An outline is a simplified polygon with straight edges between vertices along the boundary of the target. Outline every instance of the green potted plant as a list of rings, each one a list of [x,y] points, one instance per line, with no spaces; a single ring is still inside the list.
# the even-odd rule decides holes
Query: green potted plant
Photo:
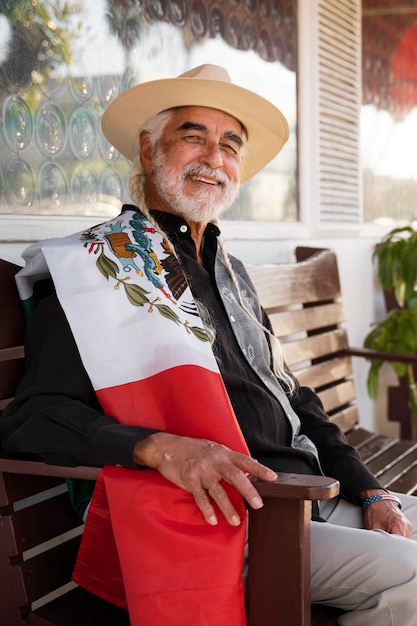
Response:
[[[386,302],[390,303],[386,317],[381,321],[372,325],[372,329],[364,340],[364,348],[392,353],[417,356],[417,231],[410,226],[392,229],[376,247],[373,254],[373,261],[377,260],[378,268],[378,276],[386,297]],[[391,361],[390,363],[399,378],[405,377],[407,381],[409,397],[408,402],[412,422],[411,427],[413,438],[417,438],[417,389],[413,364],[399,361]],[[380,369],[385,361],[381,359],[370,359],[371,365],[368,375],[367,385],[369,394],[372,399],[376,398],[378,389]]]

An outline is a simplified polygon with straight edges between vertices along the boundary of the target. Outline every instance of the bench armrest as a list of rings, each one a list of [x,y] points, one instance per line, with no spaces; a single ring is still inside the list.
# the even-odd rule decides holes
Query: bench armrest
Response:
[[[417,364],[417,355],[412,355],[401,353],[393,353],[389,352],[370,349],[366,348],[349,347],[345,349],[346,353],[350,356],[355,356],[364,358],[369,359],[374,359],[383,361],[394,362]]]
[[[47,464],[41,461],[23,459],[8,455],[4,452],[0,450],[0,472],[15,474],[25,474],[29,475],[53,477],[79,479],[96,480],[102,468],[95,467],[81,466],[71,467]]]
[[[280,473],[277,480],[271,483],[256,479],[252,479],[262,497],[287,498],[300,500],[314,500],[331,498],[338,493],[338,482],[327,477]],[[21,474],[79,479],[96,480],[102,468],[86,466],[76,466],[72,467],[48,464],[41,461],[21,459],[0,451],[0,471],[8,473]]]

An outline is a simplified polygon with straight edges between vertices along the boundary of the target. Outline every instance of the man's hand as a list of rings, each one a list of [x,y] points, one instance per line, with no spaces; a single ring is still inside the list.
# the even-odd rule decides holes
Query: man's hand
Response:
[[[412,538],[412,524],[402,513],[394,501],[383,500],[382,501],[373,503],[367,507],[364,513],[364,520],[365,528],[372,530],[383,530],[391,534],[397,534],[408,538]],[[363,493],[363,498],[380,493],[380,490],[370,490]]]
[[[247,501],[251,507],[257,509],[262,507],[263,503],[257,491],[249,479],[248,474],[267,481],[274,481],[277,477],[275,472],[248,456],[233,451],[222,445],[208,440],[179,436],[161,432],[150,435],[136,444],[134,451],[134,460],[136,464],[156,469],[171,482],[193,494],[196,503],[208,523],[214,526],[218,521],[211,501],[216,503],[229,524],[237,526],[241,521],[226,492],[221,483],[222,480],[234,486]]]

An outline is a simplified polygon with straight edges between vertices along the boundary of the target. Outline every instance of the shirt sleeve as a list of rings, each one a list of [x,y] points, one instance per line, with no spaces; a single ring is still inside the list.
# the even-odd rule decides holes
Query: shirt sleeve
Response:
[[[368,469],[361,459],[356,449],[347,442],[345,436],[337,425],[331,422],[324,410],[320,399],[313,389],[305,387],[300,387],[297,382],[297,392],[289,398],[293,408],[300,419],[301,425],[301,433],[306,435],[316,446],[319,454],[320,465],[324,474],[336,479],[340,482],[341,493],[352,502],[360,504],[359,493],[367,489],[380,489],[384,487]],[[267,315],[263,312],[264,317],[263,324],[272,331],[272,327]]]
[[[25,341],[25,374],[18,387],[15,398],[6,408],[0,418],[0,439],[3,449],[8,452],[30,454],[48,463],[69,466],[80,465],[101,466],[108,464],[136,467],[133,458],[133,451],[137,441],[157,431],[124,425],[111,416],[104,414],[81,360],[72,334],[64,313],[55,294],[41,301],[38,305],[28,323]]]
[[[298,387],[298,391],[290,401],[301,422],[301,432],[309,437],[314,443],[318,449],[320,462],[323,473],[339,480],[341,487],[341,493],[353,502],[359,503],[359,494],[362,490],[383,488],[380,483],[364,464],[355,448],[348,443],[338,426],[330,421],[317,394],[312,389],[305,387]]]

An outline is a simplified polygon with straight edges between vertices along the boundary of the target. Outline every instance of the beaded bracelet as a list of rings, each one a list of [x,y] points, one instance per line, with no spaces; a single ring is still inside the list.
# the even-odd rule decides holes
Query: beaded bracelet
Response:
[[[383,501],[391,501],[395,503],[401,511],[402,507],[401,502],[399,498],[393,495],[389,494],[377,494],[379,495],[374,495],[367,498],[362,502],[362,508],[364,512],[368,506],[376,502]]]

